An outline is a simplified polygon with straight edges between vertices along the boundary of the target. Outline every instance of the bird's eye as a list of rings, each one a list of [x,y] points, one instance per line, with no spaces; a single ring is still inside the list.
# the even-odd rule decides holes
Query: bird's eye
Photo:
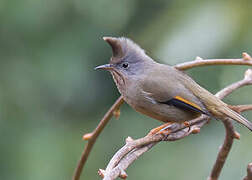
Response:
[[[129,67],[129,64],[127,63],[123,63],[122,66],[125,70],[126,69]]]

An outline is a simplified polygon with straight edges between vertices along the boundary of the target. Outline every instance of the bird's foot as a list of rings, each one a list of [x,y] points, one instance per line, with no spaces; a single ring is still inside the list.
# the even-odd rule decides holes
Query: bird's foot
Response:
[[[184,124],[187,128],[188,126],[188,133],[191,129],[191,127],[189,122],[187,121],[185,121]]]
[[[162,125],[151,130],[148,134],[148,135],[161,134],[165,136],[169,135],[171,132],[170,128],[173,123],[169,122],[170,123],[166,123]]]

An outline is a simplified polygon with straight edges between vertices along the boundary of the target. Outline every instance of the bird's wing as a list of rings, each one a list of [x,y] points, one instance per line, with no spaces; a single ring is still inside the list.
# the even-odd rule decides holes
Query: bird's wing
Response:
[[[208,113],[203,111],[202,108],[194,103],[179,96],[174,96],[176,97],[169,99],[168,101],[162,102],[158,102],[160,103],[170,105],[172,105],[180,109],[187,110],[200,113],[209,115]]]
[[[151,98],[152,102],[154,102],[164,104],[171,105],[183,110],[189,110],[194,112],[201,113],[209,115],[209,114],[205,107],[192,92],[188,89],[173,76],[170,74],[155,72],[155,74],[149,74],[145,79],[143,82],[142,87],[145,97],[150,100]]]

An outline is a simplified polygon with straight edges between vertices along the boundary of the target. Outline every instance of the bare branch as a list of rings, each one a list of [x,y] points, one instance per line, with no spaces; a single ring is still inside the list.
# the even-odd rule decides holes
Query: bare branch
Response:
[[[252,180],[252,163],[250,163],[249,165],[248,163],[247,170],[247,176],[242,180]]]
[[[224,165],[226,159],[231,149],[233,142],[233,140],[234,138],[239,139],[240,136],[239,133],[235,132],[234,128],[232,124],[231,120],[227,119],[224,121],[223,122],[226,130],[226,134],[224,142],[220,149],[215,163],[210,175],[209,180],[217,180]],[[235,90],[241,87],[252,84],[252,76],[251,69],[249,69],[245,72],[244,77],[244,79],[228,86],[215,95],[221,99],[223,98]],[[234,109],[239,112],[239,113],[250,109],[246,108],[241,108],[241,106],[231,106],[233,110]]]
[[[217,180],[223,167],[227,157],[231,149],[233,142],[234,138],[239,139],[240,137],[239,133],[235,132],[234,128],[232,124],[232,121],[228,119],[224,120],[226,121],[222,121],[224,124],[226,132],[226,134],[224,142],[220,149],[216,160],[210,175],[209,180]],[[245,72],[244,76],[244,79],[235,83],[234,83],[220,91],[215,95],[221,99],[223,98],[227,95],[234,91],[234,90],[247,85],[251,85],[252,83],[252,73],[251,69],[249,69]],[[236,111],[240,113],[246,110],[250,110],[250,108],[248,108],[250,105],[241,106],[232,106]],[[246,54],[242,57],[247,57],[248,55]],[[250,59],[252,58],[249,55]]]
[[[240,113],[244,111],[252,110],[252,105],[238,105],[236,106],[232,106],[232,110],[233,109],[238,112]]]
[[[233,126],[231,121],[229,119],[225,119],[227,120],[223,121],[225,127],[226,133],[225,139],[223,144],[220,149],[215,163],[212,170],[209,178],[207,179],[212,180],[217,180],[223,167],[227,157],[231,149],[233,142],[234,138],[236,137],[235,135],[236,133]]]
[[[249,70],[245,71],[244,75],[244,79],[235,83],[234,83],[229,86],[228,86],[217,93],[216,96],[221,99],[225,97],[223,96],[226,96],[226,94],[228,94],[235,90],[236,89],[237,89],[243,86],[250,85],[252,84],[252,69],[247,69]]]
[[[120,96],[104,116],[94,131],[83,136],[83,139],[88,139],[88,142],[85,147],[82,154],[74,173],[72,180],[79,180],[83,167],[85,164],[95,142],[97,138],[100,134],[106,125],[113,115],[113,112],[118,110],[123,103],[124,102],[122,96]]]
[[[247,53],[243,53],[243,58],[241,59],[207,59],[203,60],[202,58],[196,58],[195,61],[192,61],[179,64],[174,66],[176,68],[180,70],[185,70],[190,69],[196,67],[202,66],[217,65],[245,65],[252,66],[252,59]]]

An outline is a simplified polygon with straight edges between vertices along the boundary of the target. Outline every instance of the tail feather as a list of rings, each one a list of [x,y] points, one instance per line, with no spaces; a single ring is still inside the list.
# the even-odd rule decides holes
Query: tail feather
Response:
[[[249,121],[241,115],[231,109],[227,107],[225,109],[224,107],[223,113],[227,116],[236,121],[242,124],[247,127],[251,132],[252,130],[252,122]]]

